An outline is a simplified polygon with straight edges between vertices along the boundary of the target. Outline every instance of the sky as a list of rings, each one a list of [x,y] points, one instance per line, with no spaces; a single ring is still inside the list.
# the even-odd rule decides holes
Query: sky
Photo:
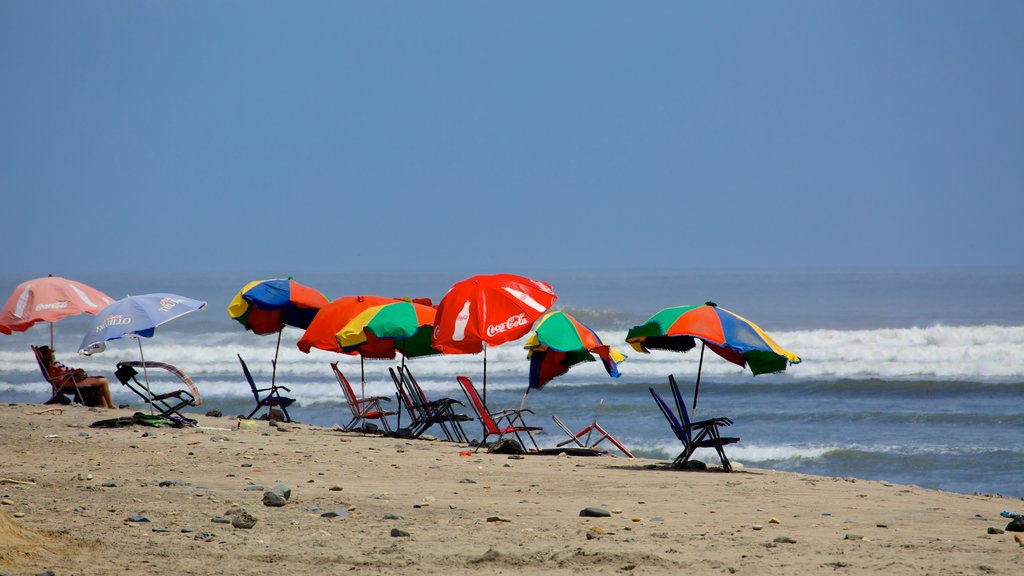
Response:
[[[589,271],[800,268],[1024,267],[1024,1],[549,2],[0,1],[0,197],[4,206],[0,240],[0,268],[27,276],[136,269],[141,271],[352,270]]]

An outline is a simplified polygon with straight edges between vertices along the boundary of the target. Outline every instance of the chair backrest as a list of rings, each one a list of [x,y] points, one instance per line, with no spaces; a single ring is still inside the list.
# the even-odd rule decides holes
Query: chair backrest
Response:
[[[361,415],[359,409],[359,403],[354,391],[349,382],[342,372],[338,368],[336,362],[330,364],[333,370],[354,417],[360,417]]]
[[[42,357],[42,353],[39,347],[31,344],[30,346],[34,353],[37,363],[44,378],[51,386],[54,394],[59,393],[64,384],[65,384],[69,381],[75,384],[73,375],[69,374],[59,379],[59,381],[54,379],[50,374],[46,363]]]
[[[692,438],[691,425],[691,421],[688,412],[687,406],[681,394],[678,386],[674,378],[674,375],[670,374],[668,378],[669,378],[670,387],[675,400],[677,410],[681,417],[684,430],[688,440]]]
[[[691,437],[689,427],[684,427],[670,407],[660,396],[653,387],[649,387],[649,391],[661,410],[664,416],[669,423],[674,433],[680,441],[689,444],[691,441]]]
[[[405,366],[403,367],[399,367],[399,372],[402,373],[404,367],[404,375],[403,380],[410,389],[410,391],[414,397],[418,397],[418,399],[424,407],[429,403],[428,399],[416,380],[413,376],[409,367]]]
[[[238,356],[244,375],[257,402],[260,401],[258,389],[245,362],[239,354]]]
[[[188,389],[187,393],[192,397],[191,405],[198,406],[202,404],[202,400],[200,392],[198,388],[189,376],[185,374],[182,370],[170,364],[156,361],[122,361],[117,364],[117,370],[114,374],[122,384],[128,386],[127,380],[133,379],[138,373],[137,368],[159,368],[178,378]]]
[[[471,381],[466,376],[458,375],[457,379],[464,391],[470,403],[484,427],[489,434],[500,434],[500,430],[487,409]]]
[[[405,387],[403,380],[396,372],[394,368],[390,367],[388,369],[398,392],[399,402],[405,406],[406,410],[412,417],[417,418],[416,414],[422,413],[420,405],[414,403]]]

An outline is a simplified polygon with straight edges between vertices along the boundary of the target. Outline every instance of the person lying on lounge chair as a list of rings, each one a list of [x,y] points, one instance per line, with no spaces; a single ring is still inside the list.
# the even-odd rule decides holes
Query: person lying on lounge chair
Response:
[[[81,368],[74,369],[66,366],[55,360],[53,350],[48,346],[42,345],[39,349],[43,362],[50,377],[56,381],[70,374],[75,384],[70,382],[62,387],[70,390],[76,383],[79,388],[92,387],[99,391],[99,395],[105,408],[116,408],[112,401],[109,382],[105,377],[95,376],[90,376]]]

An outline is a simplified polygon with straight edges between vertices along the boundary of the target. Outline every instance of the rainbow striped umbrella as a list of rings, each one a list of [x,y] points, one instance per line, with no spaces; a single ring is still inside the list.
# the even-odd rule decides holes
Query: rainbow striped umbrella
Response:
[[[394,358],[395,352],[400,352],[406,357],[415,357],[441,353],[430,345],[437,308],[410,300],[397,300],[367,308],[348,321],[335,335],[342,351],[349,353],[355,352],[376,351],[370,357],[382,357],[380,351],[389,350],[387,358]]]
[[[701,356],[695,391],[693,411],[695,411],[705,345],[727,360],[742,367],[749,367],[754,375],[782,371],[790,364],[796,364],[802,361],[799,357],[783,349],[760,328],[752,322],[734,313],[719,307],[713,302],[707,302],[703,305],[685,306],[664,309],[654,315],[644,323],[629,330],[626,339],[636,350],[645,353],[655,349],[684,352],[696,347],[696,338],[702,341]]]
[[[626,359],[624,355],[602,341],[597,333],[565,312],[557,311],[545,314],[535,325],[535,330],[525,345],[530,361],[529,388],[540,389],[553,378],[564,374],[573,366],[580,363],[594,361],[599,357],[610,377],[619,377],[618,363]]]

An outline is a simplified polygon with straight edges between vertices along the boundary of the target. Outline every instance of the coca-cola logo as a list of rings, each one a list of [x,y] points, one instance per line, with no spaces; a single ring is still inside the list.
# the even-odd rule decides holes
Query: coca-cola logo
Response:
[[[67,301],[59,301],[61,302],[49,303],[41,303],[36,305],[35,308],[36,311],[46,310],[63,309],[67,308],[69,304]]]
[[[510,317],[500,324],[494,324],[486,326],[486,333],[488,337],[492,337],[496,335],[521,326],[529,324],[529,320],[525,313],[521,313]]]

